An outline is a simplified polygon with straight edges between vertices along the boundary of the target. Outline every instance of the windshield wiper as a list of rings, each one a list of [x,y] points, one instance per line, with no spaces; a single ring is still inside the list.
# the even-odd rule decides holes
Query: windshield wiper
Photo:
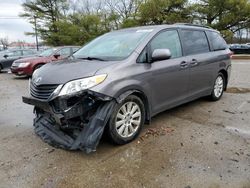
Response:
[[[92,60],[105,61],[104,59],[96,57],[92,57],[88,56],[89,57],[83,57],[78,59],[88,60],[92,61]]]

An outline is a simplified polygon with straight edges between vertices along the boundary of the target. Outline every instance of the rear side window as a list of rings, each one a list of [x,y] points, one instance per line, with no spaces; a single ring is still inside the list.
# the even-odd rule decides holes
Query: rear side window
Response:
[[[21,50],[17,51],[12,51],[7,53],[8,56],[11,57],[18,56],[22,56],[22,54]]]
[[[30,50],[23,50],[23,55],[29,55],[34,54],[34,52]]]
[[[169,49],[172,55],[171,57],[174,58],[181,57],[182,55],[182,51],[180,42],[178,32],[175,30],[170,30],[159,33],[155,38],[154,37],[150,44],[151,54],[156,49]]]
[[[185,55],[191,55],[196,54],[205,53],[210,51],[207,38],[205,33],[204,31],[186,30],[181,30],[181,34],[182,38],[184,51]]]
[[[74,53],[79,50],[79,47],[73,47],[72,49],[73,53]]]
[[[220,36],[220,34],[216,32],[208,31],[207,34],[211,47],[213,51],[224,50],[228,48],[227,45],[227,44],[224,39]]]

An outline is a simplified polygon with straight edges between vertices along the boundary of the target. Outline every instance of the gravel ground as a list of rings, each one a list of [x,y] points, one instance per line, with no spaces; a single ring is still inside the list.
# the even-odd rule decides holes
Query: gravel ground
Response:
[[[141,187],[208,188],[217,188],[221,187],[232,188],[250,188],[250,61],[234,61],[229,88],[220,101],[216,102],[210,102],[205,99],[198,100],[159,114],[153,119],[151,124],[145,126],[139,138],[133,142],[124,146],[115,146],[103,139],[95,153],[87,155],[82,152],[71,152],[53,148],[44,143],[33,133],[32,122],[33,116],[32,107],[22,103],[21,96],[28,94],[28,78],[17,78],[10,74],[0,73],[0,175],[0,188],[16,188],[39,187],[46,188],[61,187],[116,187]]]

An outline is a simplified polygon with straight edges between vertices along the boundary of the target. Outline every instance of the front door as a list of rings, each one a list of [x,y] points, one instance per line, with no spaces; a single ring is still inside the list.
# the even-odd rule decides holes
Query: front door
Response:
[[[151,89],[152,101],[152,107],[153,113],[157,113],[177,105],[183,102],[188,97],[188,93],[189,73],[188,64],[185,59],[182,55],[182,50],[178,32],[177,30],[165,30],[156,35],[149,44],[149,48],[150,54],[156,49],[169,49],[171,53],[171,58],[167,60],[153,62],[150,67],[152,77],[150,83],[152,90]]]

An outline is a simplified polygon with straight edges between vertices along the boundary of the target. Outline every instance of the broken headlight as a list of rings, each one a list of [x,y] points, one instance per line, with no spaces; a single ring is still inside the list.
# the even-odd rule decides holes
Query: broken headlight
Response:
[[[69,82],[64,85],[61,90],[59,94],[59,96],[68,95],[72,95],[70,94],[76,93],[83,90],[90,88],[99,84],[103,82],[107,76],[106,74],[101,74],[103,75],[99,75],[86,78],[76,80],[72,81]]]

